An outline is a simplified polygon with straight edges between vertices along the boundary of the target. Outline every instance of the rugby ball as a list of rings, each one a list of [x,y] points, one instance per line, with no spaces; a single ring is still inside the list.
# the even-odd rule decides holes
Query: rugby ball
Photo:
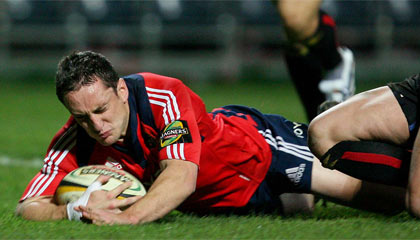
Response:
[[[140,181],[132,175],[125,171],[113,168],[103,165],[89,165],[74,170],[66,175],[62,180],[56,190],[55,197],[58,204],[66,204],[77,200],[83,193],[91,183],[92,183],[101,175],[111,176],[110,180],[102,186],[102,190],[108,191],[113,189],[124,182],[131,181],[132,185],[121,193],[117,198],[122,199],[134,196],[143,196],[146,194],[146,190]]]

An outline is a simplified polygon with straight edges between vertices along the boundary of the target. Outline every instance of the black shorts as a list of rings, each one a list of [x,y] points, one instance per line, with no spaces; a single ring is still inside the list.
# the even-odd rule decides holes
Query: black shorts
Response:
[[[420,75],[418,74],[408,78],[401,82],[389,83],[388,86],[392,91],[400,106],[407,120],[409,128],[410,134],[410,138],[408,142],[408,147],[412,147],[417,133],[419,128],[419,118],[418,113],[420,113],[418,104],[418,98],[420,91]]]
[[[281,209],[282,204],[280,200],[279,195],[283,193],[311,193],[311,182],[313,162],[314,157],[307,145],[307,133],[308,125],[290,121],[281,116],[277,115],[264,114],[260,119],[253,116],[259,130],[269,144],[272,152],[272,161],[265,178],[248,202],[247,207],[251,208],[258,212],[263,212],[268,213],[277,211]]]

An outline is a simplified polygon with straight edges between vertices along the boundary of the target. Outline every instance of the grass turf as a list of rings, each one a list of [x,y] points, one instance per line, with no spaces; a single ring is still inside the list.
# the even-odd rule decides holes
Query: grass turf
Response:
[[[0,185],[1,193],[0,198],[1,202],[0,207],[0,231],[2,239],[286,239],[363,239],[395,239],[418,238],[420,234],[419,222],[404,213],[392,217],[356,210],[330,203],[326,207],[319,204],[312,215],[299,215],[292,217],[284,217],[275,215],[227,216],[208,216],[202,217],[174,212],[157,222],[139,226],[98,226],[64,220],[60,221],[36,222],[26,221],[13,215],[16,202],[25,186],[32,176],[38,169],[7,166],[0,168]]]
[[[258,239],[317,239],[321,238],[340,239],[350,238],[357,239],[391,239],[420,238],[419,222],[404,213],[394,216],[386,216],[352,209],[330,203],[326,207],[318,205],[313,215],[300,215],[292,217],[284,217],[275,215],[257,216],[210,216],[202,217],[174,212],[157,222],[140,226],[97,226],[68,221],[30,222],[14,216],[14,209],[19,198],[28,182],[37,172],[39,168],[5,165],[0,168],[0,231],[2,239],[129,239]],[[0,132],[0,156],[8,156],[14,159],[42,158],[52,136],[67,119],[68,113],[55,98],[53,84],[17,83],[5,82],[0,89],[0,125],[3,126]],[[208,110],[227,104],[241,104],[255,107],[264,112],[277,113],[296,121],[305,121],[301,105],[292,86],[286,83],[246,84],[206,85],[192,85],[192,89],[196,91],[207,104]]]

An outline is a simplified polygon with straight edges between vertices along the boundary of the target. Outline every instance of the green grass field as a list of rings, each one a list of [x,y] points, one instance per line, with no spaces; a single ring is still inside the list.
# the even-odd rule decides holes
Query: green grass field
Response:
[[[33,166],[33,159],[39,159],[39,166],[52,136],[61,126],[69,115],[55,97],[53,84],[16,82],[0,82],[0,167],[0,235],[2,239],[150,239],[312,239],[326,238],[353,239],[393,239],[420,238],[420,222],[412,218],[405,212],[395,216],[386,216],[352,209],[329,203],[325,206],[318,205],[313,215],[301,215],[293,217],[285,217],[273,215],[261,216],[215,216],[201,217],[174,212],[160,221],[142,226],[97,226],[68,221],[34,222],[26,221],[14,216],[14,211],[16,204],[28,182],[40,168]],[[241,104],[256,107],[264,112],[277,113],[296,121],[305,121],[301,105],[292,86],[287,83],[246,84],[238,83],[219,86],[194,84],[192,88],[201,96],[207,104],[208,109],[228,104]],[[6,158],[11,159],[9,164]],[[25,162],[29,166],[23,166]]]

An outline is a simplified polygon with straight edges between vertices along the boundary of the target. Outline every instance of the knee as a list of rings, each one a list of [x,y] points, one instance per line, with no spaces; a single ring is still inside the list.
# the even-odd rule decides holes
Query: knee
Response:
[[[284,26],[288,32],[292,33],[298,40],[302,40],[307,38],[313,35],[317,27],[318,23],[318,11],[308,11],[308,9],[300,7],[296,7],[292,5],[287,5],[281,8],[279,4],[279,12],[283,22]]]
[[[308,146],[312,153],[319,158],[326,152],[329,148],[326,147],[329,137],[328,130],[327,126],[322,118],[316,117],[318,118],[313,119],[309,125],[308,132]]]
[[[307,38],[311,36],[314,31],[313,30],[314,28],[312,27],[313,23],[309,19],[311,18],[305,17],[297,17],[300,15],[293,12],[294,13],[287,13],[284,15],[282,15],[283,21],[283,23],[286,29],[291,32],[299,38],[301,38],[298,40],[302,40]]]

